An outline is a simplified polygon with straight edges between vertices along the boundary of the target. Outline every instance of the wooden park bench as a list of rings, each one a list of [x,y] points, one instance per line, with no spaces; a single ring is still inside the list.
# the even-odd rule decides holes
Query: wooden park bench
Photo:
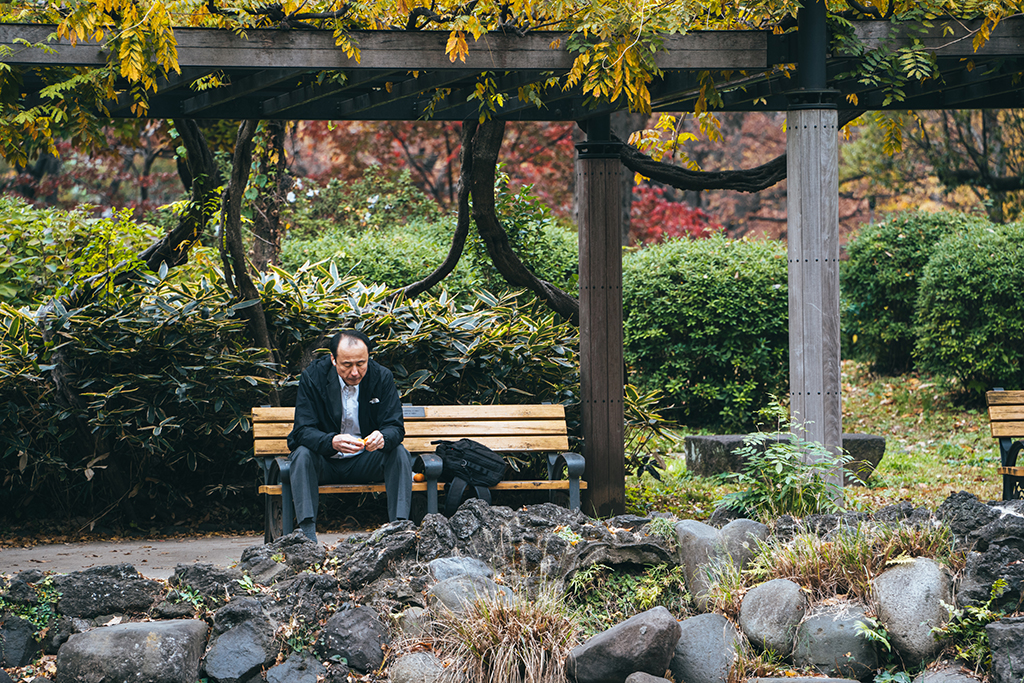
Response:
[[[987,392],[987,399],[992,437],[999,439],[1000,465],[997,472],[1003,476],[1003,500],[1020,499],[1024,487],[1024,467],[1017,466],[1017,457],[1024,446],[1024,391],[1005,391],[1000,388]]]
[[[526,405],[403,406],[406,435],[403,444],[414,457],[414,471],[423,472],[426,480],[413,483],[413,492],[426,492],[428,514],[438,512],[438,492],[444,490],[444,484],[438,481],[442,468],[441,459],[434,454],[433,440],[473,439],[500,453],[547,454],[548,480],[504,481],[492,487],[491,491],[528,490],[568,491],[570,509],[580,509],[580,491],[588,486],[581,479],[584,467],[584,457],[568,451],[567,429],[563,405]],[[294,516],[289,477],[288,449],[286,438],[293,426],[294,407],[255,407],[253,413],[254,455],[262,464],[264,483],[258,489],[265,497],[265,538],[268,543],[294,529]],[[385,493],[384,483],[376,484],[340,484],[319,486],[320,494],[365,493]],[[564,465],[567,479],[559,479]]]

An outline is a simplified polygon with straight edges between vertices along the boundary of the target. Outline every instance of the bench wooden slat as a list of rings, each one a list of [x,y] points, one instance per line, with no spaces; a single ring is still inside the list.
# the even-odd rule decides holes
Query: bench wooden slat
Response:
[[[566,424],[564,420],[518,420],[502,421],[495,420],[482,422],[462,421],[406,421],[406,437],[456,438],[486,436],[517,435],[566,435]],[[292,422],[254,422],[253,433],[255,439],[285,438],[292,429]]]
[[[995,438],[1008,437],[1017,437],[1024,436],[1024,421],[1007,421],[1005,422],[992,422],[991,425],[992,436]]]
[[[490,488],[494,490],[568,490],[570,482],[566,480],[544,481],[504,481]],[[319,487],[320,493],[327,494],[356,493],[385,493],[385,486],[381,484],[343,484],[341,485],[324,485]],[[280,496],[282,492],[281,484],[275,485],[260,485],[259,494]],[[414,482],[412,491],[425,491],[427,484],[423,482]],[[581,480],[580,489],[587,489],[587,483]],[[439,482],[437,486],[439,491],[443,490],[446,485]]]
[[[415,409],[423,411],[423,417],[406,416],[405,421],[428,420],[482,420],[505,419],[565,419],[564,407],[560,404],[525,404],[507,404],[503,405],[463,405],[441,406],[416,406]],[[294,407],[270,407],[265,406],[252,408],[253,421],[272,422],[292,422],[294,413]]]
[[[1002,475],[1006,475],[1018,477],[1024,477],[1024,467],[998,467],[997,469],[998,473]]]
[[[568,438],[564,436],[481,436],[476,436],[475,440],[499,452],[568,451]],[[263,457],[286,455],[290,452],[285,439],[256,439],[254,443],[254,456]],[[434,452],[436,446],[430,443],[439,437],[407,437],[402,443],[412,453]]]
[[[986,395],[988,406],[1007,405],[1024,404],[1024,390],[1015,390],[1011,391],[989,391]]]
[[[1019,405],[995,405],[989,407],[989,419],[993,421],[1024,420],[1024,404]]]

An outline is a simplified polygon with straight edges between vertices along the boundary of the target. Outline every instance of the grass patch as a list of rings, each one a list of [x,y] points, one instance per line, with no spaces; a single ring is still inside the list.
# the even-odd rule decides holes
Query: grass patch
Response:
[[[578,571],[571,577],[566,588],[566,602],[583,635],[588,637],[605,630],[639,613],[660,605],[665,607],[679,619],[691,615],[690,597],[685,588],[683,567],[666,565],[610,567],[602,564],[593,564]]]

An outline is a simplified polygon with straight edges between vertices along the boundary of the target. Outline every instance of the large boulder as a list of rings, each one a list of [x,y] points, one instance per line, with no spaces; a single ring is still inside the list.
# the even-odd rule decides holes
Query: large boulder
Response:
[[[966,491],[962,491],[951,495],[936,509],[936,516],[949,527],[958,540],[963,542],[971,532],[999,518],[1000,513],[984,503],[978,500],[977,496]]]
[[[754,520],[739,518],[731,521],[721,528],[721,535],[727,552],[737,569],[742,570],[746,569],[757,552],[760,542],[766,541],[770,533],[767,526]]]
[[[1020,683],[1024,678],[1024,617],[1019,616],[1004,619],[988,624],[986,630],[992,655],[992,683]]]
[[[407,556],[415,556],[417,541],[416,525],[406,519],[383,526],[361,543],[340,543],[330,555],[331,559],[338,561],[334,573],[338,579],[340,587],[345,590],[356,589],[383,576],[390,566]]]
[[[332,605],[339,601],[338,591],[339,585],[337,579],[329,575],[303,572],[293,578],[283,580],[275,585],[274,594],[262,594],[258,599],[269,617],[281,623],[288,623],[293,619],[306,624],[315,624],[328,617],[333,611]]]
[[[207,607],[213,607],[228,602],[233,596],[246,594],[239,583],[244,577],[240,569],[219,567],[210,563],[195,563],[190,565],[181,564],[176,565],[173,575],[169,578],[168,583],[180,592],[189,591],[202,597],[207,603]]]
[[[0,667],[20,667],[31,663],[39,653],[40,649],[39,644],[35,638],[35,628],[31,622],[11,614],[2,614],[0,618]]]
[[[874,643],[860,635],[857,624],[870,627],[863,609],[856,605],[848,603],[822,608],[807,617],[798,629],[793,655],[794,663],[800,667],[812,668],[827,676],[852,678],[862,680],[871,678],[878,664]]]
[[[284,662],[269,669],[266,674],[267,683],[317,683],[318,677],[323,676],[328,672],[312,653],[304,652],[291,654]]]
[[[56,683],[193,683],[199,678],[199,663],[206,643],[207,625],[199,620],[175,620],[170,621],[127,623],[104,627],[72,635],[60,649],[56,661]]]
[[[326,557],[326,551],[323,546],[307,538],[299,529],[292,533],[281,537],[272,543],[252,546],[246,549],[241,556],[239,569],[252,577],[255,582],[266,585],[296,574],[315,564],[323,562]]]
[[[454,613],[459,614],[465,613],[470,605],[479,600],[492,600],[499,599],[510,600],[513,596],[511,589],[505,586],[501,586],[491,579],[482,576],[469,574],[455,576],[435,584],[428,590],[428,597]]]
[[[54,577],[53,586],[60,595],[57,605],[58,612],[65,616],[88,618],[117,613],[140,613],[148,611],[163,590],[163,586],[160,582],[143,578],[131,564],[124,563],[97,567]]]
[[[214,635],[204,659],[204,669],[208,677],[219,683],[245,683],[264,668],[274,662],[281,647],[274,637],[275,626],[263,613],[259,602],[253,599],[243,599],[226,604],[214,616]]]
[[[908,665],[918,665],[935,656],[941,648],[940,642],[933,637],[933,629],[941,626],[949,615],[943,604],[953,603],[951,575],[946,568],[927,558],[918,558],[912,562],[891,567],[871,581],[873,596],[879,621],[889,634],[890,643]]]
[[[740,627],[753,646],[762,651],[771,650],[786,658],[792,651],[797,628],[805,616],[807,608],[807,599],[799,585],[787,579],[775,579],[754,587],[742,599],[739,617]]]
[[[696,520],[682,520],[675,525],[678,551],[678,562],[683,568],[687,589],[700,609],[707,611],[710,606],[708,600],[708,590],[710,586],[708,571],[715,566],[730,561],[721,531]]]
[[[935,669],[925,670],[913,679],[913,683],[977,683],[978,679],[964,672],[960,666],[956,665],[946,665]]]
[[[328,620],[314,646],[315,651],[324,660],[332,659],[336,656],[346,661],[349,668],[365,673],[375,670],[383,663],[383,646],[388,645],[390,641],[387,628],[380,622],[375,611],[365,605],[355,608],[341,610]]]
[[[680,635],[670,665],[674,680],[689,683],[723,683],[727,681],[730,669],[736,658],[740,639],[738,631],[726,618],[718,614],[702,614],[680,622]]]
[[[489,578],[493,577],[494,571],[484,562],[476,558],[456,557],[449,557],[445,558],[436,558],[428,563],[428,569],[431,576],[438,582],[458,576],[471,574]]]
[[[566,660],[566,673],[570,680],[576,683],[623,683],[630,674],[638,671],[660,676],[664,674],[672,659],[680,634],[680,625],[666,608],[660,606],[634,616],[595,636],[572,650]]]
[[[390,683],[435,683],[444,671],[444,665],[434,654],[426,652],[415,652],[398,658],[391,666],[389,672]]]

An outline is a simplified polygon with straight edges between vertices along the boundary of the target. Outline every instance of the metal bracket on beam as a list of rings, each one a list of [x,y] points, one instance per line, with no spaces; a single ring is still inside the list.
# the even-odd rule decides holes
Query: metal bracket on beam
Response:
[[[841,95],[840,91],[833,89],[798,89],[785,92],[788,102],[787,110],[818,109],[837,109],[836,99]]]
[[[575,145],[579,159],[619,158],[622,142],[608,140],[602,141],[589,141],[580,142]]]

